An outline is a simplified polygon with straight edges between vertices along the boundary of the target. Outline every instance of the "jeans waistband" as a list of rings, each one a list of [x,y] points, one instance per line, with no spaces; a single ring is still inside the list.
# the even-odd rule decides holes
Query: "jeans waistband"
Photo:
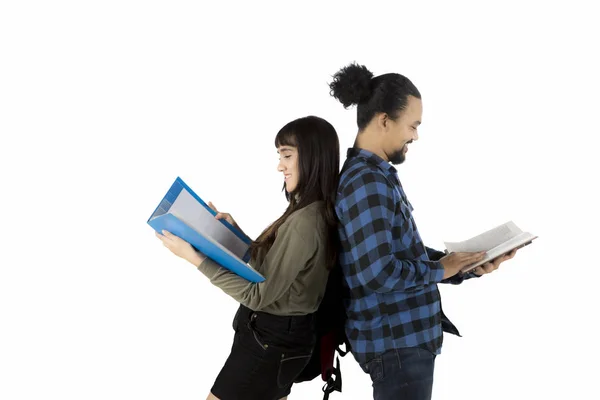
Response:
[[[281,316],[259,311],[254,311],[242,305],[241,304],[236,317],[241,322],[246,322],[251,321],[255,324],[259,324],[275,330],[291,332],[301,329],[309,330],[314,328],[314,314],[303,315],[299,316]]]

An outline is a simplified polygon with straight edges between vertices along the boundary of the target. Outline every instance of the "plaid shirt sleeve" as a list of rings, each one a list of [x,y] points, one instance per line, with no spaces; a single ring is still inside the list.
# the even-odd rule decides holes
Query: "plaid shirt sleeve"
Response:
[[[341,218],[348,242],[346,250],[354,260],[352,273],[360,284],[372,291],[382,293],[396,291],[421,290],[424,286],[442,281],[444,271],[440,262],[423,259],[423,250],[412,242],[411,228],[413,223],[411,216],[404,213],[400,210],[401,199],[396,190],[382,174],[369,169],[365,169],[356,174],[344,187],[342,192],[338,194],[337,211]]]
[[[426,249],[429,259],[433,261],[438,261],[446,255],[444,252],[427,247],[426,248]]]
[[[449,278],[442,280],[441,283],[457,284],[461,284],[464,280],[481,277],[472,271],[471,271],[466,274],[457,274]],[[438,261],[446,255],[446,253],[427,247],[426,246],[426,250],[429,258],[434,261]]]

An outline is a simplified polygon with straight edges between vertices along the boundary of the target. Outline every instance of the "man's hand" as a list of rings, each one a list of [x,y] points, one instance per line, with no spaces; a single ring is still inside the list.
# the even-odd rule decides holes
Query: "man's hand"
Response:
[[[492,272],[499,268],[500,264],[503,262],[513,258],[518,250],[515,249],[509,253],[499,257],[472,270],[473,273],[478,276],[481,276]]]
[[[465,267],[478,262],[485,258],[486,252],[480,252],[476,253],[468,252],[458,252],[452,253],[444,257],[439,260],[442,264],[444,268],[444,275],[443,279],[449,278],[457,274],[462,269]]]

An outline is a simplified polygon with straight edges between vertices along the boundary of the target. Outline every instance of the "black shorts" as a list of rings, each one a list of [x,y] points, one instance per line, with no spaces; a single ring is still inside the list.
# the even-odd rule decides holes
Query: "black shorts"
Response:
[[[231,352],[210,391],[221,400],[277,400],[288,395],[294,380],[309,362],[315,342],[314,323],[313,315],[299,316],[277,316],[261,312],[254,312],[244,306],[240,306],[233,323],[236,332]]]

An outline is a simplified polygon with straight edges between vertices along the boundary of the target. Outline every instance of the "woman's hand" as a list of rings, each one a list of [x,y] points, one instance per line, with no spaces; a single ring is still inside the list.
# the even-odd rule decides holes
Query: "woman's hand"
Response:
[[[217,213],[215,217],[217,219],[223,219],[225,220],[237,229],[241,229],[239,227],[231,215],[232,214],[219,212],[212,202],[207,203],[211,209]]]
[[[217,213],[215,217],[217,219],[223,219],[229,223],[240,232],[249,240],[252,240],[239,226],[233,218],[230,213],[225,213],[219,212],[212,202],[207,203],[211,209]]]
[[[195,249],[191,244],[177,236],[163,229],[162,234],[156,232],[156,235],[171,252],[177,256],[183,258],[197,267],[205,260],[206,256]]]

